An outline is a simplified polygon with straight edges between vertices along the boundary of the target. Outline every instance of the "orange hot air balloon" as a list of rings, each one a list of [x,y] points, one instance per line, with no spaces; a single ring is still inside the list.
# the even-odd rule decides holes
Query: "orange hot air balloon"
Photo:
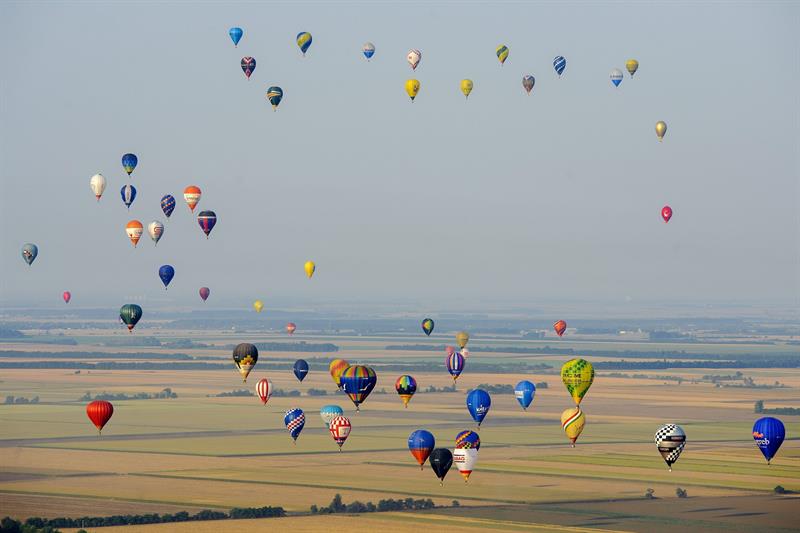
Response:
[[[113,406],[110,402],[102,400],[95,400],[86,405],[86,410],[87,416],[97,428],[100,433],[103,428],[110,419],[114,411]]]
[[[142,235],[143,231],[143,225],[140,221],[136,220],[130,220],[126,226],[126,232],[129,238],[135,247],[139,241]]]
[[[288,322],[286,326],[286,330],[289,335],[292,335],[296,329],[297,327],[295,323],[291,322]]]
[[[192,213],[199,202],[202,195],[201,189],[198,187],[193,185],[185,188],[184,193],[184,198]]]
[[[348,362],[342,359],[335,359],[330,363],[329,367],[329,371],[331,376],[333,380],[340,389],[342,388],[341,380],[341,376],[344,371],[350,366]]]
[[[555,322],[553,326],[555,331],[559,337],[563,336],[567,328],[567,323],[563,320],[557,320],[559,321]]]

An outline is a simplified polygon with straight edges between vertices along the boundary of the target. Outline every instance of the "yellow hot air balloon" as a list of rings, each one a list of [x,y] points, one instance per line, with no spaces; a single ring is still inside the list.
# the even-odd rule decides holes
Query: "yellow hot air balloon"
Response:
[[[405,83],[405,89],[412,102],[413,102],[419,91],[420,87],[420,82],[415,79],[408,79]]]
[[[312,261],[307,261],[304,266],[304,269],[306,274],[308,278],[310,278],[314,275],[316,267],[314,262]]]
[[[459,347],[463,349],[465,347],[469,340],[469,335],[467,332],[461,331],[456,334],[456,343],[457,343]]]
[[[263,302],[261,300],[257,300],[253,303],[253,307],[257,313],[261,313],[262,310],[264,306]]]
[[[567,436],[570,440],[573,448],[575,447],[575,442],[583,431],[585,424],[585,416],[579,407],[566,409],[561,416],[561,424]]]
[[[472,80],[468,79],[464,79],[460,81],[460,86],[462,93],[466,96],[464,97],[468,97],[471,92],[473,88],[473,84]]]
[[[344,371],[350,366],[348,362],[342,359],[335,359],[330,363],[329,367],[329,371],[332,378],[337,387],[341,388],[341,376]]]
[[[665,136],[667,129],[667,124],[663,121],[659,121],[656,123],[655,130],[657,135],[660,142],[663,141],[663,137]]]
[[[506,45],[500,44],[496,49],[496,54],[502,66],[507,58],[509,54],[509,50]]]
[[[594,377],[594,370],[592,365],[588,361],[579,358],[569,360],[562,366],[561,375],[562,381],[575,402],[577,407],[592,384]]]
[[[639,64],[637,60],[633,59],[629,59],[626,63],[625,65],[627,70],[631,76],[632,78],[638,69]]]

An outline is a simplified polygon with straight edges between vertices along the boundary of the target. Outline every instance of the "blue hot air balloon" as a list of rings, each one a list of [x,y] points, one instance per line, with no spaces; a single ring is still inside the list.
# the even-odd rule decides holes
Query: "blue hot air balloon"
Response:
[[[120,192],[122,200],[125,205],[129,209],[131,205],[134,201],[137,193],[136,189],[133,185],[127,184],[121,188]]]
[[[304,57],[311,44],[313,39],[309,32],[301,32],[297,34],[296,40],[297,44],[301,51]]]
[[[122,156],[122,165],[126,172],[130,176],[136,167],[138,163],[138,158],[135,154],[131,153],[127,153]]]
[[[518,382],[515,388],[514,393],[517,400],[525,411],[533,401],[536,390],[535,386],[532,382],[525,380]]]
[[[472,417],[479,427],[482,422],[488,413],[491,405],[491,399],[489,393],[481,389],[473,389],[467,396],[466,405]]]
[[[159,269],[158,273],[161,280],[165,287],[165,291],[175,274],[174,268],[170,265],[162,265]]]
[[[623,79],[623,74],[621,70],[616,68],[611,71],[610,75],[610,79],[613,84],[617,88]]]
[[[229,35],[233,42],[235,46],[237,46],[242,37],[244,32],[241,28],[237,27],[232,27],[229,31]]]
[[[26,243],[22,248],[21,252],[22,256],[26,263],[30,266],[38,255],[38,247],[34,244],[30,243]]]
[[[771,417],[764,417],[757,420],[753,427],[753,437],[757,446],[766,459],[769,465],[771,460],[775,455],[785,439],[785,429],[784,425],[779,419]]]
[[[175,199],[172,195],[168,194],[162,197],[161,202],[161,206],[162,210],[167,218],[169,218],[174,210],[176,204]]]
[[[307,362],[302,359],[298,359],[294,364],[293,371],[298,380],[302,382],[306,376],[309,370],[309,366]]]
[[[435,447],[435,438],[428,430],[416,430],[409,435],[408,442],[408,446],[411,453],[416,459],[419,464],[421,469]]]
[[[459,352],[454,352],[447,356],[445,361],[447,370],[453,378],[455,385],[455,382],[463,371],[465,363],[465,359],[463,355]]]
[[[324,405],[320,410],[320,415],[324,423],[327,429],[333,419],[339,416],[344,416],[344,411],[340,406],[336,405]]]
[[[304,412],[298,408],[293,408],[285,412],[284,422],[292,438],[295,443],[304,426],[305,420]]]
[[[367,60],[370,60],[373,56],[375,52],[375,46],[370,42],[366,42],[362,47],[362,52]]]
[[[566,59],[562,56],[556,56],[553,61],[553,66],[559,77],[561,76],[564,71],[566,67]]]

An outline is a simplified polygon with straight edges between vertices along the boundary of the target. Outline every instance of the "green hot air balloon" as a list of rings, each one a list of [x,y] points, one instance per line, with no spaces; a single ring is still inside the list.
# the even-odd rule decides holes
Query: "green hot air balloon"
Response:
[[[133,304],[126,304],[121,307],[119,315],[121,321],[128,326],[129,331],[132,331],[133,329],[139,321],[142,315],[142,309],[139,305]]]

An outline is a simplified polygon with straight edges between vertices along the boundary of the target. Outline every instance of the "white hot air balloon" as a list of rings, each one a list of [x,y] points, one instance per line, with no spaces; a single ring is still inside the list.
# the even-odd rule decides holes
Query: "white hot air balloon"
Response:
[[[106,180],[102,174],[94,174],[90,179],[90,187],[96,197],[97,201],[99,201],[106,187]]]
[[[164,230],[164,225],[160,221],[154,220],[147,226],[147,230],[150,237],[153,241],[157,244],[163,234]]]
[[[416,49],[413,49],[408,52],[407,59],[409,63],[413,70],[415,70],[422,59],[422,52]]]
[[[474,448],[456,448],[453,452],[453,462],[465,480],[465,484],[467,482],[474,467],[477,462],[478,450]]]
[[[658,429],[654,437],[654,440],[659,452],[662,456],[670,471],[672,470],[672,466],[678,459],[686,444],[686,435],[683,429],[679,426],[675,424],[665,424]]]
[[[616,68],[611,71],[610,75],[610,79],[613,84],[617,88],[622,81],[624,77],[622,71]]]

